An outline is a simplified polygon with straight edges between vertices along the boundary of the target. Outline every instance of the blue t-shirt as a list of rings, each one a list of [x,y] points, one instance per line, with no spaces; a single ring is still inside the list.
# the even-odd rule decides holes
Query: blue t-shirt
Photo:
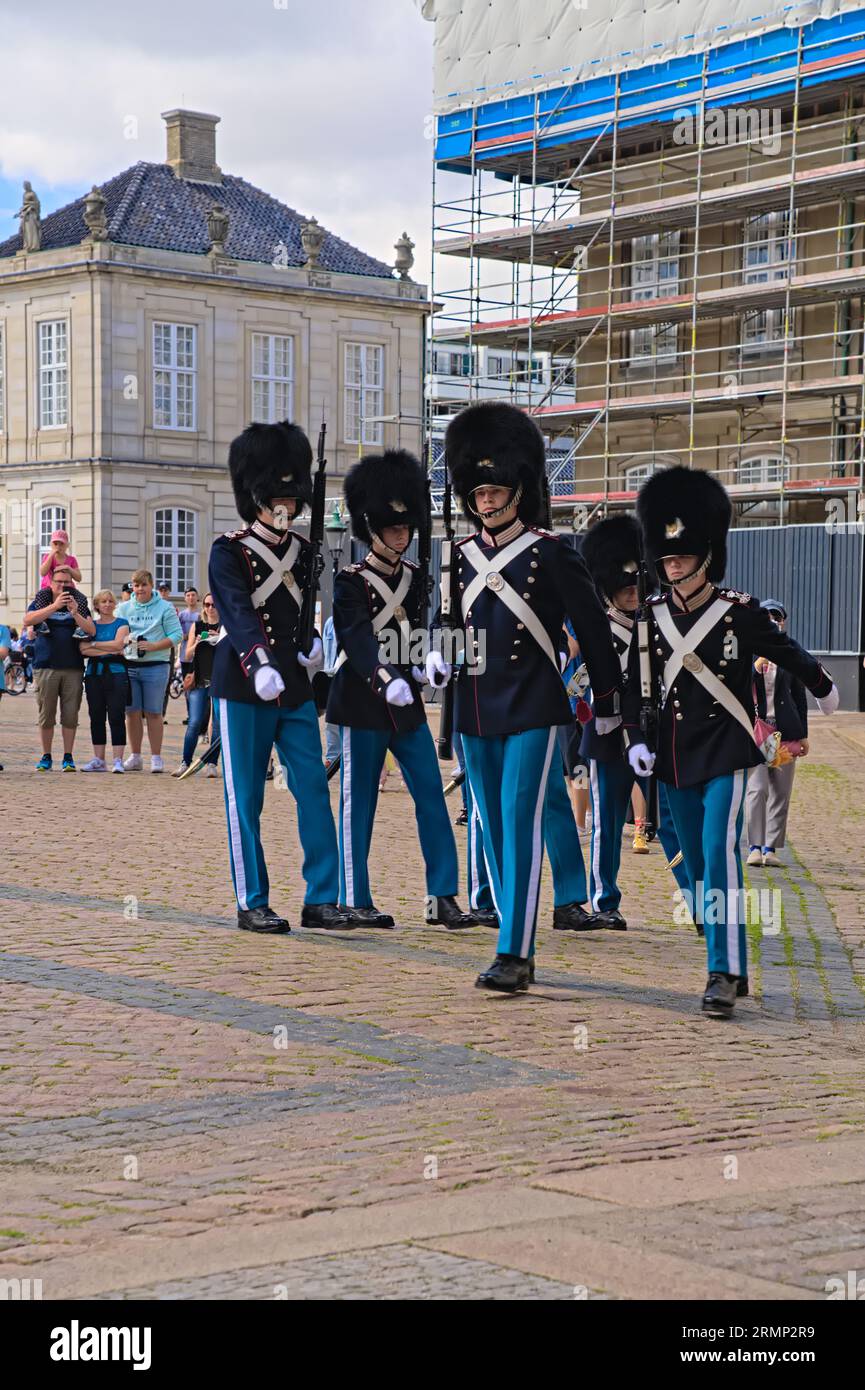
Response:
[[[11,633],[9,627],[4,624],[0,623],[0,648],[9,648],[11,651],[12,643]]]
[[[84,662],[79,649],[79,641],[73,636],[78,626],[77,615],[62,609],[45,620],[39,618],[39,610],[49,606],[55,601],[51,588],[41,590],[27,609],[28,624],[33,626],[36,635],[34,669],[83,669]],[[90,617],[89,609],[83,595],[73,588],[72,592],[77,601],[78,610],[86,617]]]
[[[116,617],[109,623],[95,621],[95,635],[93,640],[97,642],[104,642],[112,640],[117,634],[120,627],[129,627],[128,620]],[[96,670],[96,663],[106,663],[106,657],[91,657],[87,660],[86,675],[94,675]],[[107,669],[111,672],[122,674],[125,668],[124,664],[120,661],[107,660]],[[106,665],[102,664],[99,669],[106,670]]]

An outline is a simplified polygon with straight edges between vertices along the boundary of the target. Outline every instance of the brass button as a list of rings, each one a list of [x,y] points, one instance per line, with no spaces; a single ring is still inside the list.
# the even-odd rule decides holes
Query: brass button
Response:
[[[531,576],[530,575],[526,581],[530,584],[535,582],[535,577]]]
[[[266,629],[267,632],[272,632],[272,626],[267,626]]]
[[[538,547],[532,547],[532,552],[533,554],[537,554],[540,552],[539,551]]]
[[[658,656],[662,656],[664,651],[660,648],[656,648],[656,653]]]
[[[525,593],[521,596],[525,599],[529,599],[531,597],[530,593]]]
[[[497,572],[492,572],[487,574],[485,582],[488,587],[496,592],[503,589],[505,581],[501,575]]]
[[[675,699],[673,702],[675,707],[679,707],[680,703],[678,699]]]
[[[519,645],[521,640],[522,639],[516,638],[514,641],[513,645]]]
[[[394,611],[394,616],[398,622],[404,621],[406,617],[406,609],[401,605],[397,605]]]
[[[513,661],[517,660],[517,655],[513,654],[510,659]]]
[[[524,630],[525,625],[521,622],[520,621],[517,625],[517,630]]]
[[[265,621],[269,620],[270,615],[266,612],[265,611],[262,615]]]
[[[531,561],[530,563],[532,568],[537,568],[539,564],[535,561]]]
[[[676,713],[675,717],[677,721],[678,720],[682,720],[684,716],[680,713]]]
[[[726,666],[728,664],[726,659],[721,659],[719,664],[722,666]]]

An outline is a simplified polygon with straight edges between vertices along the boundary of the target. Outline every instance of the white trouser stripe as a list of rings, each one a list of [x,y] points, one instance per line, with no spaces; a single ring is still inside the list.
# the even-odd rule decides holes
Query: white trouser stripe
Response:
[[[247,886],[241,833],[236,800],[227,701],[221,698],[218,702],[222,738],[221,749],[223,757],[223,772],[228,810],[229,846],[234,869],[237,901],[240,909],[247,910]]]
[[[346,906],[355,906],[353,874],[353,857],[351,815],[351,729],[345,725],[342,729],[342,756],[341,760],[342,774],[343,803],[342,818],[344,871],[346,890]]]
[[[554,725],[550,728],[548,742],[538,793],[533,820],[532,837],[532,858],[529,876],[523,934],[520,953],[523,957],[527,956],[535,920],[539,892],[540,872],[543,855],[543,812],[553,747],[556,742],[557,731]]]
[[[743,905],[740,901],[736,856],[736,823],[743,795],[745,772],[740,770],[733,774],[731,799],[726,829],[725,851],[726,855],[726,889],[725,898],[728,969],[730,974],[738,975],[742,974],[739,944],[739,920]]]
[[[471,872],[469,904],[472,909],[477,907],[479,888],[478,851],[478,833],[479,819],[476,805],[472,799],[472,808],[469,825]]]
[[[599,782],[597,771],[598,765],[596,759],[590,759],[590,781],[592,796],[592,845],[591,849],[592,861],[592,873],[595,885],[595,891],[590,905],[593,911],[600,911],[600,899],[603,889],[600,871],[600,861],[602,830],[602,823]]]

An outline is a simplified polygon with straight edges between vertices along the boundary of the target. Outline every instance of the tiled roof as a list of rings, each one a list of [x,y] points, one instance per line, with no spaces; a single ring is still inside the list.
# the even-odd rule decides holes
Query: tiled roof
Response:
[[[299,229],[307,218],[237,176],[224,175],[221,186],[178,179],[168,165],[140,162],[99,186],[105,200],[110,241],[122,244],[206,255],[210,244],[206,220],[212,205],[219,202],[231,218],[225,254],[242,261],[273,263],[282,243],[286,249],[284,262],[298,268],[306,262]],[[327,231],[318,263],[322,270],[393,279],[392,268]],[[83,217],[85,201],[83,197],[43,217],[41,248],[46,250],[78,245],[88,232]],[[0,243],[0,257],[9,257],[21,249],[20,233]]]

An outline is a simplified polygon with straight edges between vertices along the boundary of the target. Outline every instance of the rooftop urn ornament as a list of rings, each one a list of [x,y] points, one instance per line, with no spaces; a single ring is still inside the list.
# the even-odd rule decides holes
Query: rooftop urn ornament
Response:
[[[22,248],[23,252],[38,251],[41,246],[41,207],[40,202],[29,181],[24,181],[23,187],[24,191],[21,210],[15,215],[20,219],[21,226]]]
[[[108,239],[108,227],[106,213],[106,199],[100,190],[94,185],[85,198],[83,220],[88,230],[89,238],[95,241],[103,241]]]
[[[325,230],[320,225],[315,216],[301,225],[301,240],[303,249],[307,258],[304,268],[308,270],[313,270],[317,269],[325,237]]]
[[[210,242],[209,250],[216,254],[224,254],[225,246],[229,234],[230,218],[220,203],[213,203],[207,216],[207,229]]]
[[[410,272],[414,264],[415,260],[413,253],[416,244],[409,237],[406,231],[396,242],[394,248],[397,253],[395,264],[395,268],[403,281],[408,280]]]

